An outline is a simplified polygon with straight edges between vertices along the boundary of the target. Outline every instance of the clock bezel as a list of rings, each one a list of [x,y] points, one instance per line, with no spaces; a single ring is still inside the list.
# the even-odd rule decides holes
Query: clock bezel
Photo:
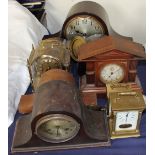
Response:
[[[111,139],[120,138],[135,137],[139,137],[140,135],[140,130],[139,130],[142,113],[142,110],[132,109],[134,110],[124,110],[116,111],[112,111],[112,114],[109,120],[110,131],[111,135]],[[116,124],[116,114],[119,112],[126,112],[129,111],[138,111],[138,118],[137,122],[136,129],[132,130],[134,129],[130,130],[123,130],[117,131],[115,130]]]
[[[108,83],[106,83],[104,83],[104,82],[100,80],[100,73],[102,69],[106,66],[110,64],[114,64],[118,65],[123,69],[124,75],[120,82],[116,82],[114,83],[119,83],[126,82],[128,79],[127,71],[128,65],[126,61],[122,61],[121,62],[119,61],[118,61],[114,60],[116,61],[110,60],[112,61],[107,60],[109,61],[101,62],[97,62],[95,66],[96,70],[96,74],[94,75],[96,75],[95,80],[96,78],[95,82],[96,80],[96,85],[98,86],[102,86],[106,84]],[[109,83],[113,83],[114,82],[109,82]]]
[[[99,78],[100,76],[100,81],[106,84],[109,83],[119,83],[123,80],[124,76],[124,68],[122,66],[115,63],[110,63],[106,65],[105,64],[102,68],[101,66],[99,73],[100,72]],[[102,73],[103,69],[106,69],[104,68],[111,65],[115,65],[118,66],[122,69],[123,73],[122,73],[121,77],[118,78],[120,79],[110,82],[112,81],[107,82],[109,81],[105,82],[107,81],[103,78],[101,80],[101,71]]]
[[[54,143],[60,143],[65,142],[74,138],[78,133],[80,129],[80,125],[78,121],[74,118],[68,115],[63,114],[59,114],[59,113],[57,114],[52,114],[46,115],[42,117],[37,121],[35,129],[35,134],[41,139],[47,142]],[[57,139],[51,139],[46,136],[47,137],[43,136],[43,134],[45,135],[44,133],[42,134],[42,131],[41,134],[38,132],[41,125],[48,122],[48,121],[52,121],[50,120],[60,120],[69,121],[73,123],[74,123],[75,127],[74,131],[71,132],[73,133],[69,136],[65,138]]]
[[[73,19],[78,17],[79,16],[85,15],[84,16],[86,15],[87,16],[92,16],[96,21],[100,23],[103,29],[103,31],[106,33],[103,35],[109,35],[108,29],[105,23],[101,18],[96,15],[92,13],[84,12],[78,12],[80,13],[76,13],[67,18],[64,23],[62,28],[61,37],[67,39],[66,34],[67,25],[69,24],[72,19],[73,21]]]

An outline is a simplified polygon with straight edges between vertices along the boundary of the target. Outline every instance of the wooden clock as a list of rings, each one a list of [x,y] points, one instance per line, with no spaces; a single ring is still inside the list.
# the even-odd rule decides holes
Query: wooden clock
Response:
[[[125,83],[129,82],[134,83],[137,76],[137,66],[138,60],[145,59],[145,54],[144,47],[140,44],[136,43],[131,40],[119,37],[109,36],[104,36],[101,38],[96,40],[82,45],[79,49],[77,53],[78,55],[78,60],[79,62],[83,62],[86,64],[86,68],[85,73],[84,75],[80,77],[80,88],[84,95],[84,99],[87,95],[93,96],[95,93],[95,95],[100,94],[105,94],[106,92],[106,84],[111,83]],[[91,104],[96,104],[95,101]]]
[[[132,137],[136,137],[140,136],[140,131],[139,129],[141,118],[142,113],[145,108],[145,104],[142,93],[140,92],[132,91],[128,91],[130,92],[114,92],[109,94],[109,99],[110,109],[109,107],[110,112],[110,116],[109,123],[110,127],[111,139],[120,138]]]
[[[71,8],[63,25],[61,32],[61,37],[67,40],[67,41],[71,41],[69,47],[71,53],[71,57],[75,60],[77,60],[78,59],[76,51],[74,48],[74,46],[80,45],[85,43],[84,39],[88,40],[92,40],[92,38],[94,39],[99,38],[106,35],[110,35],[117,36],[125,38],[129,38],[130,37],[125,37],[120,35],[114,31],[110,25],[110,23],[108,17],[108,16],[105,10],[102,6],[95,2],[87,1],[83,1],[78,3],[77,3]],[[83,40],[82,38],[83,36]]]

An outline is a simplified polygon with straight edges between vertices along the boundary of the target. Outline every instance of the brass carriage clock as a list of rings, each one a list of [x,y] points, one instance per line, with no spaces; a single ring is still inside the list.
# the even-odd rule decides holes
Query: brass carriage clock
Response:
[[[128,92],[114,92],[109,94],[109,106],[110,104],[109,111],[110,116],[109,123],[110,127],[111,139],[120,138],[132,137],[136,137],[140,136],[140,129],[139,131],[141,118],[142,113],[145,108],[145,104],[143,96],[141,92],[137,91],[130,91]]]

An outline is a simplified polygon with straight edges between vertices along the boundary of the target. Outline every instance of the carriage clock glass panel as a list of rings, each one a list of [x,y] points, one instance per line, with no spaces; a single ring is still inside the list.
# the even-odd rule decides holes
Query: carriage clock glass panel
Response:
[[[120,65],[116,64],[109,64],[105,65],[105,66],[101,68],[100,73],[100,80],[104,83],[114,83],[121,82],[123,80],[124,76],[124,70]]]
[[[127,111],[125,112],[117,112],[116,116],[116,120],[115,131],[130,130],[136,130],[137,126],[138,117],[139,115],[138,111]]]
[[[100,21],[95,18],[95,17],[88,15],[78,15],[76,16],[67,22],[67,23],[64,30],[65,31],[65,35],[67,39],[71,39],[75,36],[79,35],[80,36],[88,37],[95,34],[99,34],[104,35],[105,33],[104,29]]]
[[[45,141],[54,143],[58,143],[67,141],[71,139],[76,136],[80,128],[80,124],[73,118],[69,116],[61,114],[54,114],[50,116],[50,117],[42,119],[37,123],[36,132],[39,137]]]

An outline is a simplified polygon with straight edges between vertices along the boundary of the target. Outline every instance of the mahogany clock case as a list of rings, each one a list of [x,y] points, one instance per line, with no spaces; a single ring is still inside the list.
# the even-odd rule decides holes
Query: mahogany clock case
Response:
[[[145,59],[145,55],[144,48],[143,46],[132,41],[127,39],[110,36],[105,36],[101,38],[92,42],[89,42],[81,46],[78,51],[78,62],[86,63],[85,64],[86,67],[85,74],[83,69],[82,73],[83,72],[85,77],[85,81],[83,80],[83,76],[80,77],[80,87],[83,92],[86,92],[88,89],[93,91],[96,92],[96,90],[103,89],[99,91],[102,93],[105,88],[105,82],[101,81],[100,77],[101,69],[107,65],[111,64],[115,64],[121,67],[123,71],[123,77],[120,82],[122,83],[131,82],[135,82],[137,75],[137,65],[139,61],[139,60],[143,60]]]

